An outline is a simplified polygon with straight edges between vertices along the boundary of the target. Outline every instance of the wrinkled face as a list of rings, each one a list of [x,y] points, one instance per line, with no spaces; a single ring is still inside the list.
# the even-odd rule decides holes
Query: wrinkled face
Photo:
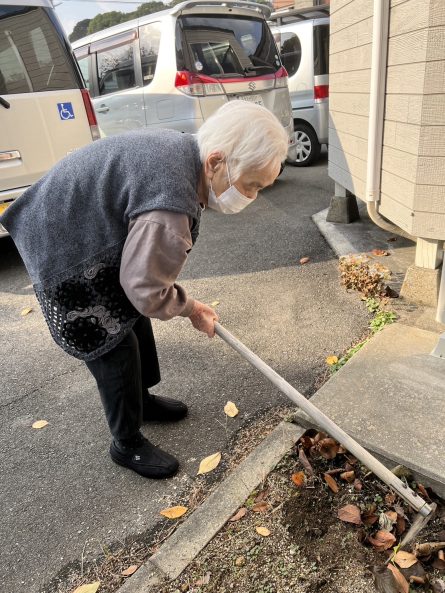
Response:
[[[260,169],[252,169],[242,174],[238,179],[233,180],[232,173],[228,167],[224,156],[216,152],[214,156],[210,155],[205,164],[205,169],[206,177],[211,181],[213,189],[217,198],[230,187],[231,183],[247,198],[254,200],[262,189],[272,185],[279,174],[280,170],[280,163],[278,162],[269,164],[265,167]]]

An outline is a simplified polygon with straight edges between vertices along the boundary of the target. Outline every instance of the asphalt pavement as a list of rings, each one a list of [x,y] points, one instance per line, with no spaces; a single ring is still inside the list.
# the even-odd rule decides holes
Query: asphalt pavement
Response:
[[[181,459],[181,471],[175,478],[163,482],[149,481],[112,463],[108,456],[109,434],[94,383],[83,364],[63,353],[52,341],[32,291],[28,276],[10,239],[0,241],[0,384],[0,504],[3,512],[0,530],[0,589],[12,593],[37,593],[70,563],[101,554],[102,547],[148,531],[158,522],[160,509],[175,504],[181,491],[191,486],[202,458],[219,450],[228,458],[227,441],[247,420],[262,411],[288,402],[277,390],[218,338],[210,340],[193,329],[187,318],[154,323],[163,380],[155,392],[180,397],[190,406],[190,416],[176,426],[156,425],[143,427],[147,437]],[[310,217],[328,206],[334,187],[327,174],[327,153],[316,166],[306,169],[287,167],[277,183],[239,215],[230,216],[204,211],[200,236],[180,277],[191,295],[206,303],[219,302],[216,308],[225,326],[298,389],[309,396],[329,354],[342,351],[365,332],[369,317],[356,295],[346,293],[338,283],[337,260]],[[239,416],[227,423],[223,408],[228,399],[234,401],[240,410]],[[31,429],[32,422],[43,418],[50,423],[42,430]],[[35,310],[23,317],[19,314],[27,306]],[[298,262],[303,256],[311,259],[305,266]]]

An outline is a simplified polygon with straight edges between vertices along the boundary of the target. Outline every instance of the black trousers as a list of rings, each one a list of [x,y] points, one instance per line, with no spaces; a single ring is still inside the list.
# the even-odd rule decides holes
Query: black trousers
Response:
[[[136,323],[130,333],[113,349],[104,355],[86,363],[88,368],[96,380],[101,399],[110,430],[114,438],[119,440],[130,438],[137,434],[142,424],[143,402],[147,395],[147,389],[157,384],[160,380],[160,373],[157,352],[150,319],[141,317]]]

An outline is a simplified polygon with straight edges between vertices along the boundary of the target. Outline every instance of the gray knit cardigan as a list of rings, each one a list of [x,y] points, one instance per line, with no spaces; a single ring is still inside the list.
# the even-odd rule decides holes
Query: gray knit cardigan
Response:
[[[119,282],[120,262],[130,220],[144,212],[160,209],[187,214],[193,222],[191,231],[193,244],[198,236],[201,209],[197,194],[201,165],[198,146],[193,136],[169,130],[149,131],[131,132],[97,141],[68,155],[8,207],[0,221],[11,235],[25,264],[52,336],[65,351],[79,359],[91,360],[111,350],[131,329],[139,315],[127,298]]]

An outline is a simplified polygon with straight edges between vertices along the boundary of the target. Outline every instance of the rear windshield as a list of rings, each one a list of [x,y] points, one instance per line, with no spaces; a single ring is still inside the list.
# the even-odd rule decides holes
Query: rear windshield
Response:
[[[329,25],[319,25],[314,27],[314,75],[322,75],[329,74]]]
[[[178,26],[182,31],[182,37],[183,43],[177,46],[178,69],[187,68],[195,72],[219,78],[234,76],[246,77],[275,72],[280,68],[281,64],[273,36],[264,20],[239,16],[189,16],[179,18]]]
[[[0,10],[0,95],[67,89],[78,87],[70,56],[65,50],[56,28],[43,7],[32,7],[1,5]]]

